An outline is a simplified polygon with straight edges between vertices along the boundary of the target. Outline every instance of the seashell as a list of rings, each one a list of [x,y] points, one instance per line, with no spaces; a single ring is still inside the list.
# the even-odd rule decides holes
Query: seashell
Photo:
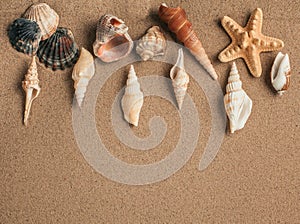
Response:
[[[28,119],[30,112],[33,100],[38,97],[39,94],[41,89],[39,85],[39,82],[37,70],[37,66],[35,56],[33,56],[32,61],[25,77],[24,81],[22,81],[22,87],[24,90],[26,94],[26,98],[24,116],[24,123],[27,127],[28,121]]]
[[[114,16],[109,14],[104,14],[100,19],[97,26],[96,39],[93,45],[93,50],[95,55],[105,62],[111,62],[119,60],[127,56],[131,51],[133,47],[133,42],[131,38],[127,32],[128,28],[122,20]]]
[[[185,47],[187,47],[190,51],[195,57],[198,61],[206,70],[215,81],[218,77],[202,45],[193,28],[191,23],[187,19],[186,13],[183,9],[179,7],[175,8],[168,7],[165,3],[162,3],[159,8],[158,14],[161,20],[168,24],[168,28],[175,33],[179,41],[183,42]]]
[[[74,80],[75,95],[79,106],[81,107],[87,87],[89,83],[89,80],[94,76],[95,72],[94,60],[93,57],[89,51],[82,47],[79,59],[78,60],[73,69],[72,75],[72,79]]]
[[[172,83],[174,90],[175,95],[179,109],[181,109],[187,89],[189,81],[189,77],[184,68],[184,60],[183,53],[182,49],[179,49],[178,52],[178,56],[176,64],[174,65],[170,71],[170,78],[172,79]]]
[[[289,88],[290,82],[291,71],[290,67],[290,63],[288,54],[284,54],[280,52],[279,52],[276,57],[273,64],[271,71],[271,82],[274,88],[278,93],[280,95],[281,95]]]
[[[54,71],[58,69],[63,70],[67,67],[71,67],[74,63],[75,64],[79,56],[79,52],[77,44],[74,42],[74,38],[72,32],[66,28],[59,27],[56,31],[51,37],[45,40],[40,42],[40,46],[37,52],[37,55],[40,61],[40,62],[44,63],[46,67],[50,67]]]
[[[143,103],[143,94],[140,89],[140,85],[137,78],[133,65],[131,65],[129,72],[125,90],[125,92],[121,101],[121,104],[124,115],[125,120],[131,124],[135,125],[133,126],[138,126],[139,116]]]
[[[26,11],[23,16],[25,18],[37,22],[41,30],[42,37],[41,40],[44,40],[50,37],[56,30],[58,26],[59,22],[59,17],[57,13],[48,5],[45,3],[36,3],[32,5],[26,10]]]
[[[31,56],[35,55],[39,45],[39,43],[41,39],[41,31],[37,23],[33,21],[21,18],[14,20],[14,22],[9,26],[8,33],[9,39],[12,46],[18,51]]]
[[[226,112],[230,122],[230,132],[233,133],[237,130],[241,129],[243,128],[251,113],[252,107],[252,101],[246,93],[242,88],[242,84],[235,62],[233,62],[233,63],[230,74],[228,79],[228,83],[226,87],[226,94],[224,98],[224,103]]]
[[[161,56],[165,54],[166,48],[166,40],[164,35],[161,31],[159,27],[160,26],[154,26],[149,29],[148,30],[146,34],[139,40],[137,44],[136,51],[141,57],[144,61],[148,61],[146,60],[151,59],[156,56]]]

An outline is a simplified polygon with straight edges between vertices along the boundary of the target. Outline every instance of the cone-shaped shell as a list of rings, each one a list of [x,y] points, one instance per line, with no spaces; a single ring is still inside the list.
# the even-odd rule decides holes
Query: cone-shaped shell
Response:
[[[159,27],[160,26],[154,26],[149,29],[148,30],[146,34],[139,40],[137,44],[136,51],[144,61],[151,59],[156,56],[161,56],[165,54],[166,48],[166,40],[164,35],[161,31]]]
[[[174,87],[174,92],[177,102],[179,109],[181,109],[188,86],[189,80],[189,75],[185,72],[184,63],[184,58],[182,49],[179,49],[178,52],[178,56],[176,64],[174,65],[170,71],[170,77],[172,81],[173,89]]]
[[[59,27],[56,31],[51,37],[45,40],[40,42],[40,46],[38,50],[37,55],[40,61],[40,62],[44,63],[46,67],[50,67],[54,71],[58,69],[63,70],[67,67],[70,67],[75,64],[78,59],[79,53],[78,47],[74,40],[72,32],[66,28]]]
[[[39,94],[41,89],[39,85],[39,81],[38,77],[36,61],[35,56],[33,56],[32,61],[29,68],[24,80],[22,83],[22,87],[24,90],[26,94],[26,98],[24,116],[24,124],[27,126],[30,112],[33,100],[38,97]]]
[[[124,115],[125,120],[129,123],[135,125],[133,126],[138,126],[139,116],[143,103],[143,94],[141,90],[140,89],[140,85],[137,78],[133,65],[131,65],[127,81],[124,95],[122,99],[121,104]]]
[[[36,54],[41,38],[41,31],[37,23],[33,21],[21,18],[19,18],[14,21],[10,26],[8,30],[8,34],[11,45],[18,51],[31,56]]]
[[[36,3],[32,5],[26,10],[26,11],[23,16],[25,18],[37,22],[41,30],[42,37],[42,41],[50,37],[56,30],[58,26],[59,22],[59,17],[57,13],[48,5],[45,3]]]
[[[246,93],[242,88],[242,82],[240,81],[240,77],[235,63],[234,61],[233,63],[230,74],[228,79],[228,83],[226,87],[226,94],[224,98],[224,103],[226,112],[230,122],[230,132],[233,133],[237,130],[242,129],[247,121],[251,113],[252,107],[252,101]]]
[[[271,82],[274,88],[278,93],[280,95],[281,95],[289,88],[290,82],[291,71],[290,67],[290,63],[288,54],[286,54],[284,55],[283,53],[279,52],[276,57],[273,64],[271,71]]]
[[[133,47],[133,42],[127,31],[128,31],[128,28],[122,20],[114,16],[109,14],[104,14],[100,19],[97,26],[96,39],[93,45],[93,49],[95,56],[99,57],[102,61],[107,62],[111,62],[119,60],[127,56],[131,51]]]
[[[191,23],[187,19],[186,13],[183,9],[179,7],[175,8],[168,7],[165,3],[162,3],[159,8],[158,14],[161,20],[168,24],[169,29],[176,34],[178,40],[184,43],[185,47],[187,47],[199,62],[206,70],[215,81],[218,77],[218,76],[213,67],[210,60],[207,55],[202,45],[193,28]]]
[[[75,96],[77,100],[79,106],[81,107],[87,88],[90,79],[94,76],[95,72],[94,60],[93,57],[90,52],[83,48],[81,50],[80,56],[78,60],[73,69],[72,76],[73,81],[74,79]]]

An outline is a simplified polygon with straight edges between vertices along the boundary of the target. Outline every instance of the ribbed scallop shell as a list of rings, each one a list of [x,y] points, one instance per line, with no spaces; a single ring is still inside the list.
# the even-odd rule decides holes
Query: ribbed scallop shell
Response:
[[[280,95],[281,95],[289,88],[290,82],[291,71],[289,58],[288,54],[284,54],[280,52],[279,52],[276,57],[273,64],[271,72],[271,82],[274,88],[278,93]]]
[[[176,98],[179,109],[181,109],[188,86],[189,81],[189,77],[187,73],[185,72],[184,63],[184,58],[182,49],[179,49],[178,52],[178,56],[176,64],[174,65],[170,71],[170,77],[172,80],[172,84],[174,89],[174,93]]]
[[[95,72],[94,59],[90,52],[83,48],[81,50],[80,56],[78,60],[73,69],[72,75],[72,79],[74,80],[75,95],[79,106],[81,107],[90,79],[94,76]]]
[[[78,59],[79,54],[78,45],[74,42],[74,38],[72,32],[66,28],[59,27],[56,31],[51,37],[45,40],[40,42],[40,46],[38,50],[37,55],[40,61],[40,62],[44,63],[46,67],[50,67],[54,71],[58,69],[63,70],[67,67],[70,67],[76,63]]]
[[[224,101],[225,109],[229,119],[230,123],[230,132],[233,133],[237,130],[242,129],[247,121],[251,113],[252,107],[252,101],[246,93],[242,88],[242,82],[241,82],[235,62],[233,62],[233,63],[230,74],[228,79],[228,83],[226,87],[226,94],[224,97]]]
[[[58,26],[59,22],[59,17],[57,13],[48,5],[45,3],[38,3],[31,5],[26,11],[23,16],[25,18],[37,22],[41,30],[42,37],[42,41],[50,37],[56,30]]]
[[[139,40],[136,48],[136,52],[140,55],[143,60],[144,61],[148,61],[146,60],[151,59],[156,56],[160,56],[165,54],[166,48],[166,40],[164,35],[161,31],[159,27],[160,26],[154,26],[149,29],[148,30],[146,34]]]
[[[9,27],[8,34],[11,45],[18,51],[31,56],[36,54],[41,38],[41,32],[39,27],[37,23],[33,21],[21,18],[19,18],[14,21]]]
[[[135,125],[133,126],[138,126],[139,116],[143,103],[143,94],[140,89],[140,85],[137,78],[133,65],[131,65],[127,81],[124,95],[122,99],[121,104],[124,115],[125,120],[131,124]]]
[[[127,56],[131,51],[133,47],[133,42],[131,38],[127,32],[128,28],[123,21],[115,16],[108,14],[104,14],[100,19],[97,26],[96,39],[93,45],[93,50],[95,55],[105,62],[111,62],[119,60]]]

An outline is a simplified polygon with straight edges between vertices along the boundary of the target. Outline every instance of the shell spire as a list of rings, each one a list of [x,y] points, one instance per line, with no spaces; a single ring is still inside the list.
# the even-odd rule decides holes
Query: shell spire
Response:
[[[184,68],[184,63],[183,50],[180,48],[178,51],[178,56],[176,64],[174,65],[170,71],[170,77],[172,81],[173,89],[174,87],[174,92],[177,102],[179,109],[181,110],[184,99],[188,86],[189,81],[189,77]]]
[[[289,58],[288,54],[284,54],[280,52],[279,52],[276,57],[273,64],[271,71],[271,82],[274,88],[280,96],[289,88],[290,82],[291,71]]]
[[[82,47],[79,59],[78,60],[73,69],[72,76],[73,81],[74,79],[75,96],[77,100],[79,106],[81,107],[90,79],[94,76],[95,72],[94,60],[93,57],[89,51]]]
[[[154,26],[149,29],[148,30],[146,34],[139,40],[137,44],[136,51],[139,54],[143,61],[146,61],[153,58],[153,57],[160,56],[164,55],[166,50],[166,40],[164,35],[161,31],[159,26]]]
[[[168,7],[165,3],[162,3],[159,8],[158,14],[161,20],[168,24],[169,29],[176,34],[178,40],[184,43],[184,46],[188,48],[198,61],[205,69],[210,75],[213,79],[217,80],[218,76],[213,67],[210,60],[207,55],[201,43],[194,30],[191,23],[187,19],[186,13],[183,9],[179,7],[175,8]]]
[[[26,127],[27,125],[30,112],[33,100],[38,97],[39,94],[41,89],[39,85],[39,82],[37,70],[36,58],[34,55],[32,58],[32,61],[25,77],[24,81],[22,81],[22,87],[24,90],[26,94],[26,98],[24,116],[24,123]]]
[[[230,125],[230,132],[233,133],[237,130],[242,129],[247,121],[251,113],[252,107],[252,101],[246,93],[242,88],[242,84],[235,62],[233,62],[226,87],[226,94],[224,97],[224,103],[226,112],[229,119]]]
[[[134,69],[133,65],[131,65],[130,68],[126,85],[125,92],[121,101],[121,104],[124,115],[125,120],[129,123],[135,125],[133,126],[138,126],[139,116],[143,103],[143,94],[141,90],[140,89],[140,85]]]

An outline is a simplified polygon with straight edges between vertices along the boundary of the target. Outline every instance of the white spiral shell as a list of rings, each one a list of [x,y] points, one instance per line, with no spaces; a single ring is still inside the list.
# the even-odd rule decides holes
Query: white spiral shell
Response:
[[[176,64],[174,65],[170,71],[170,77],[172,81],[173,89],[174,87],[174,92],[177,102],[179,109],[181,109],[188,86],[189,80],[189,76],[185,71],[184,64],[184,60],[183,51],[181,47],[178,51],[178,56]]]
[[[80,56],[78,60],[73,69],[72,75],[72,79],[74,80],[75,95],[79,106],[81,107],[90,79],[94,76],[95,72],[94,60],[93,57],[90,52],[83,48],[81,50]]]
[[[233,133],[237,130],[242,129],[247,121],[251,113],[252,107],[252,101],[246,93],[242,88],[242,84],[235,62],[233,62],[232,66],[228,80],[228,83],[226,87],[226,94],[224,98],[224,103],[226,112],[230,122],[230,132]]]
[[[140,85],[137,78],[133,65],[131,65],[130,68],[126,85],[125,92],[121,101],[121,104],[124,115],[125,120],[129,123],[135,125],[133,126],[138,126],[139,117],[140,113],[143,103],[143,99],[144,97],[142,92],[140,89]]]

